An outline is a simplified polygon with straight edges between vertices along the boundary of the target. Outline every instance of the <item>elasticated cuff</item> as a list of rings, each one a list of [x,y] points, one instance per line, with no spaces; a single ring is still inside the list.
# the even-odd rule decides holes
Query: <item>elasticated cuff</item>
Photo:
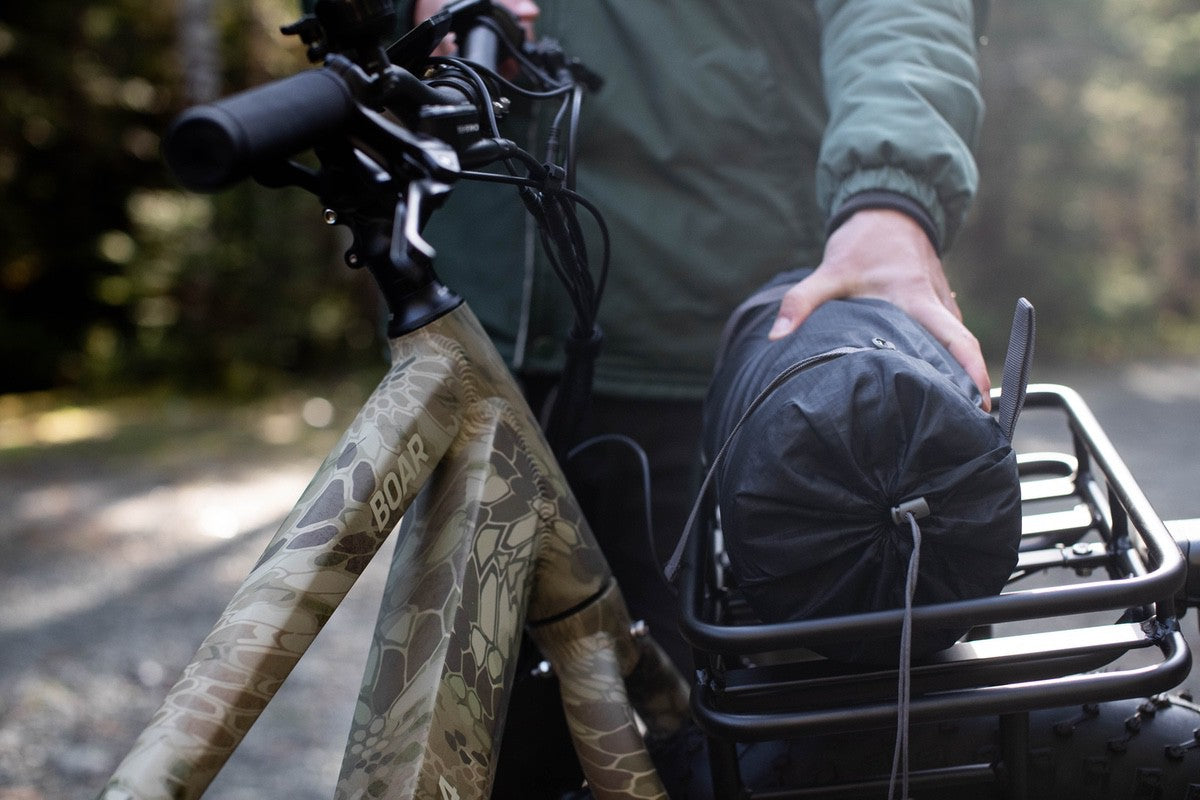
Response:
[[[888,190],[869,190],[852,195],[833,213],[826,226],[826,237],[830,235],[853,215],[859,211],[871,209],[887,209],[901,212],[912,218],[923,230],[938,254],[943,253],[934,220],[922,205],[906,195]]]

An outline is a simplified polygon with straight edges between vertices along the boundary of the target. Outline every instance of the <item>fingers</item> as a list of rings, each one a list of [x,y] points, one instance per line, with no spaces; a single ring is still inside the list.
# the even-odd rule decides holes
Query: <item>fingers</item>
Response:
[[[805,319],[822,303],[847,295],[837,283],[826,278],[824,273],[818,270],[805,279],[794,285],[783,297],[779,311],[768,336],[769,340],[777,340],[794,332]]]
[[[856,213],[829,237],[821,264],[805,279],[789,289],[784,296],[769,335],[769,340],[777,340],[791,334],[820,305],[829,300],[850,297],[873,297],[889,301],[907,313],[933,335],[963,367],[982,394],[981,406],[990,411],[990,380],[979,343],[963,323],[962,314],[937,254],[924,231],[912,218],[902,213],[885,209],[867,209]]]
[[[979,342],[964,324],[955,297],[943,278],[935,282],[933,295],[926,295],[927,301],[914,301],[908,296],[890,296],[891,301],[903,309],[935,337],[964,369],[982,394],[981,408],[990,411],[990,378]],[[817,270],[804,280],[791,287],[782,299],[779,311],[768,335],[769,340],[777,340],[791,334],[818,306],[829,300],[851,296],[856,293],[823,270]],[[945,287],[944,295],[937,283]]]
[[[534,23],[540,15],[540,7],[532,0],[502,0],[502,4],[515,14],[525,29],[528,36],[532,39]]]
[[[534,37],[534,26],[537,19],[540,15],[540,8],[534,0],[500,0],[501,4],[514,14],[518,19],[527,36],[531,41]],[[448,4],[450,0],[416,0],[413,7],[412,22],[420,22],[432,16]],[[455,48],[452,33],[443,40],[435,52],[434,55],[446,55],[454,52]]]
[[[929,306],[910,311],[911,316],[928,330],[949,352],[952,357],[960,364],[981,392],[981,406],[986,412],[991,410],[990,392],[991,388],[989,375],[979,342],[961,321],[960,315],[956,315],[957,305],[953,310],[941,304],[930,304]]]

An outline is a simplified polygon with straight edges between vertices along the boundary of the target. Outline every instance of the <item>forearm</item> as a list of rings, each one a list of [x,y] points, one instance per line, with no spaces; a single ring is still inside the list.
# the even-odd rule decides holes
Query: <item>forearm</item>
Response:
[[[949,246],[965,215],[978,182],[972,151],[983,115],[975,55],[975,13],[971,0],[931,0],[897,3],[892,0],[819,0],[817,6],[822,26],[822,64],[829,118],[817,172],[817,197],[828,218],[835,218],[849,201],[865,192],[889,192],[912,200],[928,217],[920,222],[940,252]]]

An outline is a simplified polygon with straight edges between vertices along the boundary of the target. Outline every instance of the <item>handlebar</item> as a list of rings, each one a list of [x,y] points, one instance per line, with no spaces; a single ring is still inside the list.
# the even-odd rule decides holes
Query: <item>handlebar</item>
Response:
[[[170,169],[185,187],[193,191],[216,192],[250,176],[258,165],[266,161],[293,156],[342,129],[355,110],[355,99],[347,82],[331,68],[313,69],[210,103],[188,109],[173,122],[164,137],[164,157]]]
[[[433,89],[412,74],[447,33],[455,31],[461,44],[461,58],[489,71],[497,66],[502,36],[515,47],[524,33],[509,12],[487,0],[458,0],[418,26],[389,49],[364,44],[368,33],[380,27],[374,16],[363,22],[364,12],[350,3],[318,4],[316,15],[284,28],[284,33],[297,34],[309,45],[309,57],[326,65],[184,111],[167,129],[162,150],[167,165],[186,189],[203,192],[216,192],[346,131],[359,106],[405,111],[427,105],[468,106],[483,101],[456,89]]]

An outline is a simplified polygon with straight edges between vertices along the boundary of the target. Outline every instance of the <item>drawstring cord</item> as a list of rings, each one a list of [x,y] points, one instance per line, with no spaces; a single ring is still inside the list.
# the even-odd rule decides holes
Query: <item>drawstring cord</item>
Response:
[[[911,699],[912,613],[912,608],[919,568],[921,534],[916,515],[924,516],[929,513],[928,506],[921,500],[903,504],[893,510],[893,518],[899,521],[901,513],[910,525],[913,544],[906,576],[904,612],[899,649],[897,731],[888,796],[888,800],[895,800],[895,788],[898,771],[901,777],[901,787],[900,800],[908,800],[909,778],[909,715]],[[924,506],[923,510],[911,506],[918,502]]]

